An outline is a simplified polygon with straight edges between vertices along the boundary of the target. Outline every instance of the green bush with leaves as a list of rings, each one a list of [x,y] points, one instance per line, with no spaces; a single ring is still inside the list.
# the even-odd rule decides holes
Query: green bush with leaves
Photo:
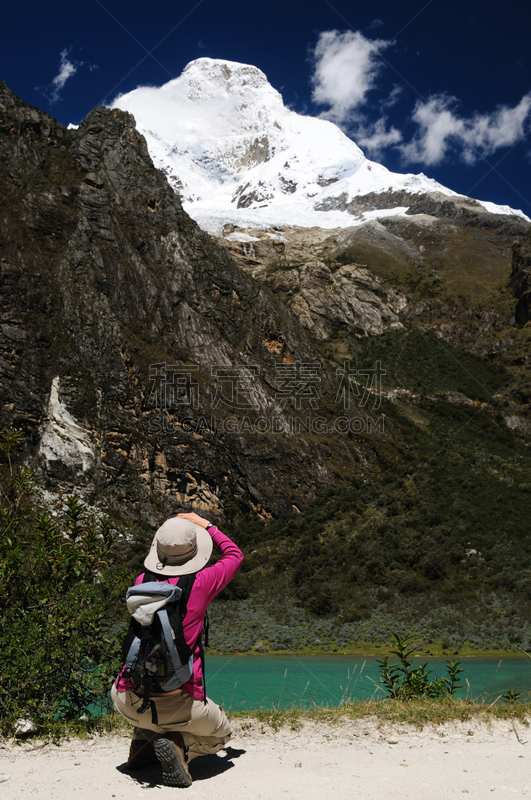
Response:
[[[522,694],[514,690],[509,690],[501,697],[510,705],[514,705],[518,701]]]
[[[32,478],[30,470],[13,465],[14,454],[21,442],[21,435],[13,430],[0,435],[1,482],[0,497],[0,641],[3,665],[0,677],[0,716],[4,730],[8,730],[17,717],[29,716],[40,724],[60,719],[75,719],[81,715],[93,713],[106,702],[111,681],[119,666],[119,644],[116,638],[106,635],[106,619],[116,596],[117,578],[107,567],[112,560],[113,535],[109,518],[89,512],[75,496],[58,501],[56,510],[35,515],[30,501]]]
[[[393,641],[396,649],[391,651],[392,655],[398,656],[400,664],[389,664],[389,656],[377,661],[380,673],[380,683],[385,690],[387,698],[406,700],[422,697],[439,698],[451,698],[461,686],[458,675],[464,671],[460,666],[460,660],[446,662],[447,676],[430,679],[431,671],[427,669],[427,663],[414,667],[410,657],[414,651],[409,648],[410,638],[394,634]]]

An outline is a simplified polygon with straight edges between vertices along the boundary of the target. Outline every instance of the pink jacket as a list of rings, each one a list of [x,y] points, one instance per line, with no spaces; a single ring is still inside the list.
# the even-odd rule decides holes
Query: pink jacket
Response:
[[[187,605],[187,610],[183,620],[183,630],[186,642],[191,647],[197,642],[202,628],[205,614],[209,604],[216,595],[227,585],[237,572],[243,560],[243,555],[238,546],[217,528],[213,526],[209,530],[214,545],[221,554],[221,558],[214,564],[198,572]],[[193,672],[191,679],[181,687],[183,691],[197,699],[204,699],[203,678],[199,644],[197,643],[194,651]],[[133,682],[119,674],[116,683],[117,691],[128,691],[134,688]],[[169,583],[174,585],[178,584],[178,576],[165,579]],[[141,584],[144,572],[135,579],[135,585]]]

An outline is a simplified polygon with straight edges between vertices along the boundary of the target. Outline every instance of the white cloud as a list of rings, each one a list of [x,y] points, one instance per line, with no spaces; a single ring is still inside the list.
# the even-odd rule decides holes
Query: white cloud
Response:
[[[369,151],[374,158],[379,155],[388,147],[397,144],[402,141],[402,135],[399,130],[393,126],[387,131],[387,118],[381,117],[377,122],[360,130],[355,140],[359,146]]]
[[[370,89],[374,89],[382,65],[381,52],[392,45],[392,41],[381,39],[369,39],[360,32],[331,30],[321,33],[312,54],[314,62],[312,99],[315,103],[328,107],[319,115],[336,123],[361,146],[377,156],[390,147],[400,150],[406,161],[423,164],[427,166],[439,164],[450,157],[472,164],[502,148],[509,147],[525,139],[531,128],[531,92],[527,93],[515,106],[501,105],[492,112],[476,113],[466,116],[459,112],[457,98],[442,93],[416,103],[410,119],[417,127],[409,142],[404,141],[404,132],[390,124],[385,114],[401,97],[402,88],[395,85],[387,99],[379,101],[376,122],[367,98]],[[373,20],[372,28],[378,27],[381,20]]]
[[[371,40],[365,37],[362,33],[349,31],[342,33],[335,30],[322,32],[313,52],[315,67],[312,78],[313,90],[312,98],[317,104],[330,106],[328,110],[321,115],[339,124],[351,120],[356,109],[365,103],[367,94],[374,86],[376,77],[381,65],[378,59],[378,54],[390,45],[390,41],[377,39]]]
[[[448,155],[450,151],[457,151],[462,159],[469,164],[473,164],[482,157],[491,155],[500,148],[511,146],[524,139],[527,133],[527,125],[531,111],[531,92],[524,96],[515,107],[501,106],[492,112],[483,114],[477,113],[468,118],[460,116],[457,112],[457,98],[440,95],[434,96],[425,101],[417,102],[412,117],[419,127],[412,141],[401,146],[401,151],[408,161],[433,165],[441,163]]]
[[[387,99],[382,101],[380,104],[380,108],[383,109],[390,108],[396,104],[400,99],[403,93],[403,88],[395,84]]]
[[[83,62],[74,63],[68,59],[69,50],[65,49],[60,53],[60,68],[58,73],[53,79],[49,87],[48,91],[44,91],[51,103],[57,102],[60,96],[60,93],[69,78],[76,74],[79,67],[83,65]]]

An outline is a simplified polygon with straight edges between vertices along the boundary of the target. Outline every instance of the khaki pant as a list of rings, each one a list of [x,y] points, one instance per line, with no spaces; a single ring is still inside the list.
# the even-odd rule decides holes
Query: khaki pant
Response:
[[[141,716],[137,712],[143,700],[130,691],[119,692],[114,685],[110,693],[116,711],[134,726],[133,739],[153,740],[162,734],[170,732],[178,732],[182,735],[185,746],[188,750],[188,761],[200,755],[212,754],[223,748],[232,735],[230,724],[223,710],[210,699],[205,702],[195,699],[185,693],[164,697],[152,698],[156,706],[159,723],[155,725],[152,721],[151,709],[147,709]]]

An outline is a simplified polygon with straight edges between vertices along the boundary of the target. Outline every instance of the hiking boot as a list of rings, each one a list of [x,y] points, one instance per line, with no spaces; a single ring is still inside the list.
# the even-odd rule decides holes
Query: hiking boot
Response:
[[[163,778],[163,783],[166,785],[180,787],[188,787],[193,783],[186,762],[185,749],[183,740],[181,734],[177,733],[167,733],[166,735],[156,740],[153,745],[156,756],[162,766]]]
[[[139,739],[133,738],[130,745],[129,755],[127,767],[132,770],[140,770],[152,765],[156,764],[158,760],[153,746],[153,742],[145,739]]]

